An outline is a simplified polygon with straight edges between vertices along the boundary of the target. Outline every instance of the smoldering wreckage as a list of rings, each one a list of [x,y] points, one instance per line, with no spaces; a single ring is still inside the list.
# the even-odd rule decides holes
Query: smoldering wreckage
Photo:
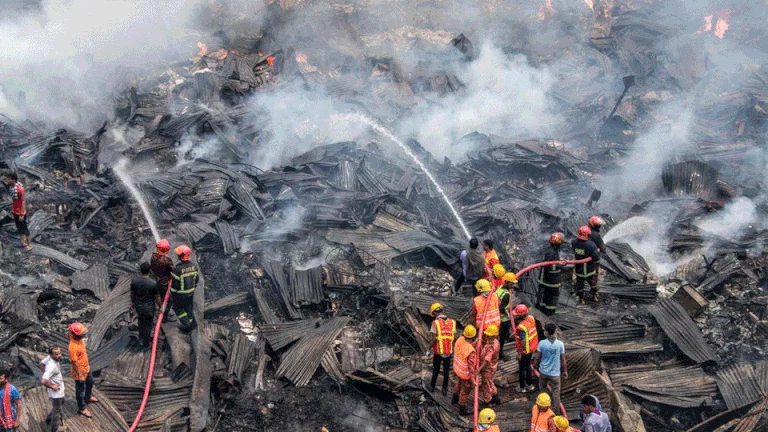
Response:
[[[422,169],[376,130],[364,129],[356,141],[321,143],[278,168],[262,171],[248,163],[250,154],[273,143],[260,114],[249,106],[248,97],[288,85],[325,93],[371,118],[387,119],[362,99],[373,92],[387,112],[405,112],[419,100],[462,95],[464,84],[451,72],[404,71],[395,59],[369,56],[360,37],[356,50],[336,48],[348,62],[343,68],[291,46],[275,46],[265,38],[220,32],[201,43],[196,57],[126,87],[115,102],[114,117],[91,135],[47,126],[33,119],[0,118],[0,147],[7,169],[17,172],[27,188],[32,251],[18,248],[8,200],[3,200],[0,360],[13,371],[12,381],[23,393],[22,431],[44,431],[48,402],[36,365],[49,345],[66,346],[66,327],[75,320],[89,325],[88,346],[98,399],[92,420],[75,415],[74,402],[67,401],[65,424],[73,431],[127,430],[140,407],[150,354],[137,346],[129,293],[130,280],[155,247],[144,216],[111,167],[124,158],[161,231],[172,243],[192,245],[203,276],[194,296],[199,327],[187,336],[172,323],[163,323],[150,395],[138,430],[326,430],[330,431],[389,430],[459,431],[473,429],[472,416],[461,416],[448,395],[429,391],[430,305],[438,301],[461,326],[468,324],[472,297],[451,290],[468,239]],[[439,161],[415,139],[405,144],[437,179],[474,237],[495,240],[501,263],[511,272],[541,260],[550,232],[561,231],[569,240],[593,213],[607,220],[607,249],[603,251],[600,302],[581,305],[571,293],[572,267],[565,268],[557,312],[547,317],[532,307],[541,302],[536,271],[520,278],[512,302],[528,304],[539,324],[556,323],[571,373],[562,382],[562,400],[573,426],[578,426],[583,395],[598,395],[616,431],[765,431],[768,424],[768,311],[765,212],[765,122],[768,111],[768,67],[743,65],[743,84],[724,90],[707,72],[707,59],[697,51],[700,45],[717,46],[720,40],[766,40],[765,28],[747,30],[744,14],[714,12],[673,59],[653,56],[654,44],[673,31],[654,22],[652,2],[598,1],[582,4],[583,13],[567,18],[591,30],[591,39],[575,42],[573,60],[588,60],[580,78],[549,91],[568,120],[555,138],[516,139],[474,131],[454,144],[473,148],[464,162]],[[643,145],[641,135],[671,120],[657,116],[655,107],[708,80],[706,96],[696,101],[686,150],[666,160],[645,195],[606,203],[612,184],[600,182]],[[496,378],[501,403],[493,407],[501,431],[529,431],[534,394],[518,393],[517,361],[501,360]],[[747,202],[753,219],[728,235],[705,228],[725,219],[736,204]],[[462,33],[438,48],[467,62],[475,61],[479,49]],[[597,78],[628,71],[617,92],[589,87]],[[548,0],[534,19],[543,25],[565,19]],[[191,157],[197,147],[215,141],[218,150],[202,160]],[[272,13],[286,13],[303,3],[274,2]],[[650,253],[641,246],[655,234],[662,238]],[[312,135],[303,124],[295,124],[294,137]],[[425,43],[415,31],[410,40],[419,47]],[[662,272],[659,255],[674,265]],[[514,344],[507,344],[504,352],[514,359]]]

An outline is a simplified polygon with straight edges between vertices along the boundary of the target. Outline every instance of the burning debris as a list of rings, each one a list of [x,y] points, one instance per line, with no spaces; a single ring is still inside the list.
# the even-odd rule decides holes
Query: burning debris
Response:
[[[74,321],[87,324],[89,365],[96,382],[92,420],[77,415],[75,402],[64,403],[64,423],[78,430],[140,430],[462,430],[494,422],[504,431],[530,430],[531,411],[558,414],[573,426],[612,423],[615,430],[761,430],[768,427],[768,361],[764,360],[768,328],[765,128],[768,106],[764,2],[727,5],[676,0],[664,5],[617,0],[535,2],[354,4],[283,1],[260,4],[201,2],[201,18],[168,37],[175,49],[147,51],[107,87],[101,80],[114,56],[72,59],[93,76],[80,82],[71,67],[73,86],[52,92],[49,83],[17,87],[29,60],[21,57],[13,73],[0,72],[0,154],[10,194],[0,204],[0,363],[21,395],[23,430],[48,430],[44,419],[51,407],[38,364],[50,347],[68,345],[67,330]],[[168,239],[161,255],[182,244],[191,247],[199,280],[186,306],[176,302],[158,324],[156,356],[138,343],[151,320],[136,318],[141,296],[154,314],[163,290],[141,279],[138,267],[150,259],[160,237]],[[556,372],[539,363],[533,341],[544,346],[562,343],[565,363]],[[475,392],[485,410],[476,413],[450,399],[457,383],[462,402]],[[63,386],[72,393],[69,355],[63,350]],[[584,244],[601,248],[591,263],[562,264],[589,254]],[[55,98],[84,121],[47,109]],[[590,295],[574,292],[574,277],[590,283]],[[476,365],[482,378],[482,393],[471,384]],[[129,55],[130,42],[107,45]],[[134,15],[126,28],[138,31],[141,15]],[[545,259],[553,262],[540,269],[520,271]],[[538,383],[550,383],[549,394],[534,391]],[[475,286],[489,294],[473,300]],[[493,310],[483,318],[480,304]]]

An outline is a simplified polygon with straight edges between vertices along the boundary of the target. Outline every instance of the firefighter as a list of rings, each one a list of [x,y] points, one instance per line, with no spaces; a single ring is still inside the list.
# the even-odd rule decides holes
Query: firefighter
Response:
[[[432,352],[433,356],[433,366],[430,391],[434,392],[440,370],[442,365],[443,373],[442,394],[446,396],[449,381],[451,361],[456,328],[456,322],[445,315],[443,311],[443,306],[439,303],[433,303],[430,308],[430,312],[434,319],[431,328],[431,332],[433,336]]]
[[[175,251],[181,263],[175,268],[172,274],[171,294],[173,298],[173,307],[180,324],[182,331],[188,332],[194,329],[196,325],[194,314],[194,293],[199,277],[199,272],[197,266],[191,262],[191,249],[185,245],[176,247]]]
[[[538,343],[538,338],[535,319],[529,313],[527,306],[523,304],[518,304],[513,311],[513,317],[516,325],[515,330],[515,334],[517,354],[517,358],[519,365],[519,383],[521,392],[527,392],[532,391],[536,388],[533,384],[531,365],[533,353],[537,351]]]
[[[172,261],[168,256],[171,246],[167,239],[160,239],[156,245],[156,250],[152,255],[150,261],[151,270],[157,282],[158,288],[161,298],[164,298],[167,291],[170,287],[171,275],[175,269]],[[170,296],[165,308],[163,322],[175,321],[175,319],[169,315],[173,300],[172,296]]]
[[[499,299],[491,289],[491,283],[485,279],[481,279],[475,285],[476,290],[481,294],[473,299],[472,319],[479,331],[485,330],[489,324],[493,324],[499,327],[501,323],[499,309],[500,303]],[[487,308],[485,303],[488,303]]]
[[[579,431],[571,427],[568,419],[562,416],[557,416],[553,418],[553,422],[556,428],[556,432],[579,432]]]
[[[452,402],[454,404],[458,404],[460,408],[460,415],[467,415],[469,412],[466,407],[475,383],[477,382],[476,369],[477,353],[474,345],[476,341],[477,329],[472,325],[468,325],[464,328],[463,335],[458,338],[454,347],[453,366],[453,370],[456,375],[457,379]]]
[[[598,293],[598,284],[596,268],[600,260],[600,255],[597,247],[594,242],[590,240],[591,230],[588,226],[583,226],[579,228],[577,238],[572,241],[572,246],[576,260],[591,258],[591,261],[579,264],[575,264],[574,271],[576,277],[575,290],[578,298],[582,305],[586,304],[585,299],[585,283],[590,285],[592,300],[596,302],[599,300]]]
[[[509,313],[509,308],[511,301],[511,289],[517,282],[515,274],[507,271],[502,278],[504,283],[496,289],[495,294],[499,298],[500,304],[499,308],[500,312],[500,319],[501,323],[499,327],[499,337],[500,351],[502,358],[506,360],[503,353],[503,349],[506,342],[510,335],[511,327],[511,323]]]
[[[555,431],[556,427],[553,420],[555,415],[551,408],[551,398],[547,393],[543,392],[538,395],[534,406],[532,412],[530,432],[548,432]]]
[[[497,371],[500,351],[500,347],[498,338],[499,334],[499,328],[494,325],[489,325],[487,329],[483,333],[485,337],[480,351],[481,355],[480,378],[481,376],[481,399],[487,405],[500,403],[497,393],[496,387],[493,381]]]
[[[493,275],[491,281],[492,285],[492,289],[495,290],[500,287],[504,285],[504,281],[503,276],[507,273],[505,268],[500,264],[495,264],[492,269]]]
[[[554,315],[557,307],[561,285],[561,267],[558,263],[542,268],[539,280],[539,295],[542,300],[543,311],[547,315]],[[549,241],[549,247],[543,258],[543,262],[556,261],[560,261],[560,248],[563,242],[564,236],[562,233],[556,232],[551,234]]]
[[[606,252],[606,246],[602,238],[600,231],[601,227],[605,224],[604,220],[598,216],[593,216],[589,218],[588,225],[591,230],[590,238],[595,244],[598,248],[599,252],[604,253]]]
[[[489,408],[485,408],[479,412],[477,421],[478,423],[475,432],[500,432],[499,426],[495,424],[496,415],[495,411]]]

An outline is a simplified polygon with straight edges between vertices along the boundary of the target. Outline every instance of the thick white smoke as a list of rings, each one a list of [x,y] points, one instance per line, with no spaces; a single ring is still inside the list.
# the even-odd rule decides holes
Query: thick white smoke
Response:
[[[746,228],[757,222],[758,218],[757,209],[753,201],[744,197],[739,197],[727,205],[719,212],[701,221],[697,224],[698,228],[704,231],[729,240],[737,240]]]

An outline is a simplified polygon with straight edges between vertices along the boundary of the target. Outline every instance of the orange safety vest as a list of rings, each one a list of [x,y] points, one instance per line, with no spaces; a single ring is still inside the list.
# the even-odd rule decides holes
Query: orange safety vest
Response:
[[[448,318],[443,319],[437,318],[434,322],[436,329],[436,339],[433,343],[433,353],[440,355],[449,355],[453,353],[453,343],[455,335],[456,326],[456,322]]]
[[[476,316],[476,328],[480,331],[485,330],[489,325],[493,324],[499,327],[501,323],[501,318],[499,309],[500,301],[494,292],[491,292],[488,297],[481,295],[476,296],[474,300],[474,304]],[[486,301],[490,301],[487,310],[485,308]],[[486,311],[484,320],[483,319],[483,311]]]
[[[488,430],[487,428],[485,432],[500,432],[500,429],[498,425],[492,425]],[[476,432],[480,432],[480,430],[476,428],[475,431]]]
[[[459,379],[468,380],[470,379],[470,372],[469,357],[475,350],[474,346],[462,336],[457,340],[454,348],[453,367],[454,372]]]
[[[551,432],[550,423],[555,416],[555,414],[552,409],[548,409],[545,413],[540,413],[538,405],[534,405],[532,413],[530,432]]]
[[[519,337],[517,332],[515,332],[516,338],[516,346],[519,352],[523,354],[529,354],[535,352],[538,346],[538,338],[535,320],[532,315],[528,315],[517,327],[518,330],[523,330],[525,337],[524,341]]]

